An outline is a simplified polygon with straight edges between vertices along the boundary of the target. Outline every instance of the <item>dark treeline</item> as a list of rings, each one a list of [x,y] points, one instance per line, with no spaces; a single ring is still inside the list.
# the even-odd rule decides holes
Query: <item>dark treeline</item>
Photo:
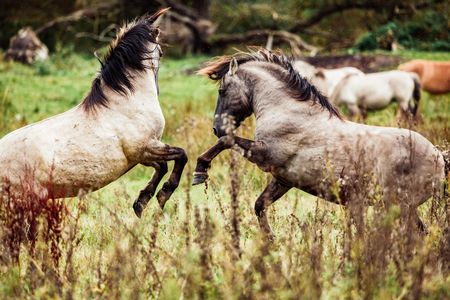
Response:
[[[168,35],[166,42],[174,47],[170,48],[183,53],[214,52],[229,46],[243,43],[258,45],[288,46],[311,52],[318,50],[325,52],[353,47],[356,50],[367,50],[380,49],[391,50],[397,48],[450,51],[449,14],[449,2],[440,0],[362,0],[358,1],[338,0],[277,0],[273,1],[259,0],[241,1],[233,0],[225,1],[213,0],[187,1],[165,0],[69,0],[65,1],[53,0],[30,0],[26,1],[2,0],[2,9],[0,13],[0,46],[4,49],[8,48],[9,39],[22,27],[29,26],[38,31],[39,38],[52,50],[59,46],[73,45],[79,51],[86,50],[90,51],[103,45],[114,35],[114,28],[125,20],[168,6],[172,7],[171,14],[161,22],[161,27]],[[80,12],[65,20],[61,18],[74,12]]]

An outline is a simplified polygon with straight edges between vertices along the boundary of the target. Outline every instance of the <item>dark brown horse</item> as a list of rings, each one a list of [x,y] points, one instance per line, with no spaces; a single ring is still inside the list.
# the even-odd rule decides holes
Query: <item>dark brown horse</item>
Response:
[[[344,204],[354,201],[366,201],[364,194],[357,194],[365,190],[380,190],[385,204],[396,201],[409,210],[418,224],[422,224],[416,213],[416,207],[428,199],[437,191],[441,191],[444,178],[444,160],[442,154],[429,141],[419,134],[410,130],[364,125],[343,120],[336,109],[304,78],[294,69],[289,59],[282,55],[262,50],[257,52],[222,57],[213,61],[198,73],[209,75],[213,80],[220,81],[219,94],[215,113],[214,132],[219,139],[215,145],[198,158],[193,184],[200,184],[208,178],[207,171],[213,159],[222,151],[236,145],[243,150],[244,156],[264,171],[272,174],[273,178],[255,203],[255,211],[262,229],[270,235],[270,229],[266,215],[266,208],[293,187],[298,188],[332,202]],[[256,118],[255,141],[233,135],[234,129],[252,113]]]

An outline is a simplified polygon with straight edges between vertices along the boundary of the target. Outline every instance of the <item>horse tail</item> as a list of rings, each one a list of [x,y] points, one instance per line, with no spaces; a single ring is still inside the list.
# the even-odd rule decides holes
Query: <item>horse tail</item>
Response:
[[[421,87],[420,80],[417,74],[413,73],[411,73],[414,84],[413,97],[414,102],[414,106],[410,108],[411,112],[415,117],[416,114],[418,109],[419,103],[421,96]]]

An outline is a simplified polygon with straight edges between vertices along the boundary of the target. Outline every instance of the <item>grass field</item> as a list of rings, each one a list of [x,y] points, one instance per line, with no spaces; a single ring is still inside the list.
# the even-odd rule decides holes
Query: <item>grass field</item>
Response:
[[[166,120],[163,142],[185,148],[190,160],[180,186],[162,212],[154,199],[149,204],[141,220],[135,217],[131,205],[154,171],[139,165],[117,181],[83,199],[65,199],[69,211],[63,219],[60,240],[48,236],[48,218],[41,218],[41,233],[32,256],[27,243],[22,246],[19,265],[9,261],[7,245],[0,246],[0,298],[46,298],[195,299],[237,298],[254,299],[294,298],[299,299],[419,299],[450,299],[450,266],[449,199],[434,199],[422,206],[420,212],[430,231],[425,237],[404,224],[398,206],[363,208],[357,213],[362,219],[339,206],[325,202],[298,190],[292,190],[269,209],[269,218],[277,239],[272,243],[265,241],[260,234],[253,208],[254,202],[270,177],[237,155],[223,153],[214,161],[208,186],[189,186],[197,156],[215,142],[211,127],[217,92],[214,83],[192,74],[208,57],[192,57],[180,60],[163,58],[160,70],[160,101]],[[93,57],[60,50],[49,61],[30,66],[0,61],[0,137],[12,130],[68,109],[79,103],[88,90],[100,64]],[[413,128],[438,145],[445,145],[450,139],[450,95],[434,96],[424,93],[419,107],[423,121]],[[394,104],[385,110],[370,113],[366,123],[396,127]],[[420,58],[450,60],[449,53],[401,52],[404,59]],[[249,119],[240,130],[240,135],[252,137],[253,120]],[[57,251],[58,263],[51,257]],[[230,196],[237,193],[237,199]],[[52,250],[52,243],[58,247]]]

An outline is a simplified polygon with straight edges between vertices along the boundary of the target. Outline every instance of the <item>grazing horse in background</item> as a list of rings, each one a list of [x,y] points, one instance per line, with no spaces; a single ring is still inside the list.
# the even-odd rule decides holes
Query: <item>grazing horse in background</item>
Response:
[[[366,114],[366,110],[372,110],[381,109],[389,105],[390,102],[395,99],[399,105],[400,112],[407,113],[408,111],[415,117],[418,108],[420,97],[420,81],[418,77],[415,73],[400,71],[388,71],[384,72],[372,73],[364,75],[350,75],[343,78],[336,86],[330,97],[331,102],[335,105],[345,104],[349,109],[351,116],[358,115],[365,118]]]
[[[291,61],[284,56],[264,50],[258,52],[242,53],[231,56],[225,56],[212,61],[198,73],[208,75],[212,79],[220,82],[219,92],[215,114],[214,133],[219,139],[217,143],[198,158],[193,184],[200,184],[207,179],[211,162],[219,153],[236,145],[241,149],[244,156],[264,171],[272,174],[272,179],[255,203],[255,211],[262,229],[270,235],[270,228],[266,215],[266,208],[294,187],[335,203],[346,204],[352,201],[364,201],[365,194],[359,194],[366,187],[363,178],[369,178],[375,181],[368,189],[372,191],[378,186],[386,206],[395,201],[407,209],[418,225],[422,225],[415,208],[431,197],[438,190],[442,190],[445,163],[441,152],[419,133],[404,129],[363,125],[343,120],[339,113],[325,97],[293,68]],[[255,141],[236,136],[226,126],[233,118],[235,128],[252,113],[256,118]],[[337,192],[334,188],[337,183],[339,187]]]
[[[158,43],[159,29],[152,25],[154,21],[168,9],[164,9],[151,16],[146,16],[123,26],[120,30],[103,62],[99,74],[94,80],[90,91],[81,104],[68,111],[9,133],[0,140],[0,178],[19,194],[25,182],[39,198],[56,198],[73,197],[83,193],[96,190],[114,181],[138,164],[154,167],[156,171],[145,189],[141,191],[133,206],[136,214],[140,216],[145,206],[154,193],[159,183],[167,170],[167,161],[175,160],[173,172],[156,196],[162,208],[178,185],[187,158],[183,149],[166,145],[160,141],[165,123],[158,99],[157,77],[160,57],[162,53]],[[27,182],[31,172],[31,182]]]
[[[428,92],[434,94],[441,94],[450,92],[450,62],[437,61],[419,60],[413,60],[406,63],[399,65],[398,69],[404,71],[413,72],[417,74],[420,78],[421,84],[423,89]]]
[[[320,91],[325,94],[328,90],[328,86],[324,75],[321,73],[317,77],[318,72],[319,72],[317,68],[310,64],[302,60],[297,60],[292,63],[292,64],[295,70],[302,76],[307,79],[311,83]]]
[[[343,68],[330,69],[326,69],[320,68],[316,69],[313,79],[311,82],[317,86],[315,83],[320,81],[320,80],[324,81],[324,86],[327,88],[323,89],[319,88],[319,89],[324,95],[328,97],[333,94],[334,91],[339,82],[344,78],[348,76],[353,75],[359,76],[360,75],[364,75],[364,73],[358,69],[354,67],[341,67]]]
[[[364,73],[358,69],[353,67],[346,67],[331,69],[317,68],[310,64],[304,61],[300,60],[295,60],[292,64],[295,70],[303,77],[307,79],[324,95],[329,96],[332,94],[334,89],[339,82],[345,77],[349,75],[364,75]]]

